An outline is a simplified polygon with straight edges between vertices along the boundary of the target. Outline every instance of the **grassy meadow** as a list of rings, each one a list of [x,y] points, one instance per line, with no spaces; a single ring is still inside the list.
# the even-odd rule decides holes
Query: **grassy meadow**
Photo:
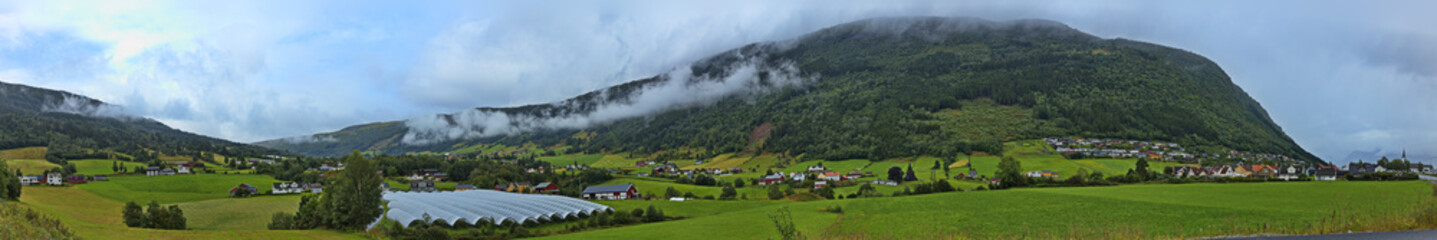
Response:
[[[263,193],[271,189],[273,183],[281,182],[265,175],[251,175],[195,174],[189,175],[155,176],[134,176],[114,177],[107,181],[97,181],[86,184],[81,184],[76,187],[121,203],[131,201],[139,203],[147,203],[151,201],[157,201],[162,204],[166,204],[228,198],[228,190],[242,183],[249,184],[256,187],[259,193]]]
[[[7,165],[8,166],[13,169],[20,169],[24,175],[39,175],[45,171],[60,167],[59,165],[40,159],[10,159],[8,160],[0,160],[1,161],[6,161]]]
[[[178,204],[185,213],[189,229],[200,230],[265,230],[272,217],[273,213],[280,212],[293,213],[298,211],[301,194],[296,194],[272,196],[259,195],[248,198],[226,198],[182,203]]]
[[[20,148],[12,149],[0,150],[0,159],[44,159],[48,148],[46,147],[28,147],[24,148]]]
[[[790,207],[798,230],[810,238],[916,239],[1065,238],[1180,238],[1260,233],[1296,234],[1409,229],[1415,226],[1412,214],[1435,203],[1432,184],[1420,181],[1400,182],[1307,182],[1234,184],[1130,185],[1111,187],[1049,188],[947,193],[900,197],[804,202],[783,202],[677,221],[609,229],[546,237],[552,239],[667,239],[677,236],[701,236],[718,239],[761,239],[778,237],[768,216],[779,207]],[[828,206],[842,206],[843,214],[822,211]],[[635,201],[635,206],[658,202]]]
[[[113,168],[113,164],[117,162],[123,166],[127,170],[132,171],[136,167],[144,167],[148,165],[141,163],[130,162],[115,160],[91,159],[84,160],[73,160],[68,162],[76,166],[76,174],[91,175],[103,175],[114,174],[116,173]],[[143,172],[138,174],[143,175]]]
[[[87,239],[254,239],[258,240],[271,239],[365,239],[368,235],[321,230],[297,230],[277,231],[255,230],[163,230],[125,227],[121,215],[122,203],[89,192],[81,188],[69,187],[40,187],[38,188],[26,188],[21,198],[21,202],[28,207],[47,214],[61,221],[79,237]],[[187,208],[186,214],[193,229],[201,220]],[[239,208],[245,206],[216,206],[226,207],[234,211],[256,211],[258,210]],[[265,217],[263,222],[267,224],[269,218]],[[267,216],[273,213],[263,213]]]

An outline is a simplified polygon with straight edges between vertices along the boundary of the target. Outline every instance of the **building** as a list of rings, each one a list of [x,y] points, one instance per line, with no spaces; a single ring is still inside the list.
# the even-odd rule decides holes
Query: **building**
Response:
[[[507,186],[506,191],[513,192],[525,192],[533,190],[533,185],[528,182],[512,182]]]
[[[458,186],[457,184],[455,191],[466,191],[477,190],[477,187],[473,185],[467,184],[459,184]]]
[[[559,186],[550,182],[543,182],[534,186],[534,193],[540,193],[551,194],[559,192]]]
[[[387,182],[382,182],[380,185],[380,189],[383,191],[388,191],[390,188],[390,184]]]
[[[181,174],[190,174],[192,173],[189,167],[187,167],[183,165],[179,166],[178,165],[176,173]]]
[[[758,180],[758,185],[767,185],[778,184],[783,182],[785,178],[783,174],[780,173],[778,174],[766,176]]]
[[[794,181],[805,181],[807,176],[805,173],[799,172],[789,173],[787,179],[790,179]]]
[[[52,185],[63,185],[63,181],[65,180],[62,174],[53,172],[51,173],[47,173],[45,177],[47,184]]]
[[[827,186],[827,181],[818,181],[814,183],[814,187],[815,189],[822,188],[826,186]]]
[[[83,184],[88,182],[86,179],[85,175],[72,175],[70,176],[66,176],[65,180],[67,183],[74,184]]]
[[[247,184],[241,183],[241,184],[229,190],[230,197],[231,196],[236,196],[237,193],[242,190],[247,190],[249,194],[253,194],[257,192],[257,188],[253,186]]]
[[[622,185],[613,185],[591,186],[586,188],[581,195],[584,199],[593,200],[621,200],[637,197],[637,191],[633,184],[624,184]]]
[[[303,188],[299,183],[291,182],[284,182],[280,183],[274,183],[272,186],[271,194],[292,194],[305,192]]]
[[[431,192],[436,191],[434,181],[414,181],[410,183],[410,187],[409,192]]]
[[[160,175],[160,170],[163,168],[159,167],[146,167],[145,170],[147,176],[155,176]]]
[[[1040,171],[1030,171],[1026,173],[1026,177],[1037,178],[1041,177],[1046,178],[1058,178],[1061,176],[1056,172],[1048,170],[1042,170]]]
[[[41,180],[44,177],[37,175],[30,175],[28,176],[20,176],[19,179],[22,186],[27,186],[40,184]]]
[[[1315,179],[1321,181],[1336,181],[1339,174],[1337,168],[1325,167],[1323,168],[1319,168],[1316,172]]]
[[[323,188],[322,184],[318,183],[310,183],[308,184],[304,184],[304,188],[308,190],[309,192],[317,194],[322,193],[323,189]]]
[[[816,165],[807,167],[807,171],[810,172],[822,172],[826,171],[826,169],[822,164],[821,162],[817,164]]]
[[[91,177],[93,181],[108,181],[108,179],[107,175],[95,175]]]

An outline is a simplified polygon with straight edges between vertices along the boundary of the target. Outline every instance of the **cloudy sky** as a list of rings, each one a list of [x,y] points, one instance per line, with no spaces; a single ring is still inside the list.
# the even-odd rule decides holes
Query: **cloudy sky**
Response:
[[[1437,15],[1433,1],[855,1],[526,1],[520,2],[426,1],[420,6],[403,1],[0,1],[0,81],[71,91],[123,106],[129,113],[153,118],[184,130],[244,142],[325,132],[359,123],[395,120],[482,106],[507,106],[555,101],[601,87],[662,73],[696,59],[752,42],[782,40],[843,22],[882,16],[962,16],[1001,20],[1036,18],[1055,20],[1100,37],[1136,39],[1189,50],[1215,60],[1301,145],[1328,161],[1341,162],[1410,150],[1409,154],[1437,161],[1437,65]]]

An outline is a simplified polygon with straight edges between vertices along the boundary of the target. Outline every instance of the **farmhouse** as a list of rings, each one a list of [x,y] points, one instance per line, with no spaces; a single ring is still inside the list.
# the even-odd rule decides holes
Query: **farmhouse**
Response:
[[[1042,170],[1040,171],[1030,171],[1025,174],[1028,175],[1026,176],[1035,178],[1039,177],[1052,178],[1058,178],[1059,176],[1060,175],[1056,172],[1048,170]]]
[[[94,175],[92,178],[93,181],[108,181],[108,179],[107,175]]]
[[[822,164],[821,162],[813,166],[809,166],[807,169],[808,172],[822,172],[826,171],[826,169]]]
[[[146,167],[145,170],[147,176],[153,176],[160,175],[160,170],[163,168],[159,167]]]
[[[1316,170],[1316,180],[1323,181],[1335,181],[1339,174],[1337,169],[1330,167],[1326,167]]]
[[[1302,172],[1300,168],[1294,165],[1290,165],[1286,166],[1278,167],[1277,176],[1278,179],[1286,180],[1290,180],[1297,179]]]
[[[785,178],[782,173],[778,173],[778,174],[766,176],[758,180],[758,184],[761,185],[768,185],[781,183]]]
[[[239,191],[243,190],[247,190],[249,194],[253,194],[253,193],[257,192],[257,188],[253,186],[247,184],[241,183],[241,184],[229,190],[230,197],[231,196],[238,196],[236,195]]]
[[[177,167],[178,170],[177,171],[178,174],[190,174],[192,173],[189,167],[187,167],[182,165]]]
[[[897,182],[889,180],[883,179],[876,179],[871,182],[871,184],[879,185],[883,185],[896,186],[899,184]]]
[[[799,172],[793,172],[795,173],[790,173],[787,178],[792,180],[795,181],[805,181],[807,176],[806,174]]]
[[[506,189],[506,191],[513,192],[520,192],[531,191],[533,188],[532,184],[528,182],[511,182]]]
[[[305,188],[312,193],[319,194],[317,193],[322,193],[323,186],[319,183],[310,183],[305,185]]]
[[[51,173],[47,173],[45,179],[48,185],[62,185],[64,180],[63,175],[60,173],[53,172]]]
[[[586,188],[581,195],[584,199],[595,200],[621,200],[635,197],[637,195],[637,191],[633,184],[625,184],[621,185],[613,185],[591,186]]]

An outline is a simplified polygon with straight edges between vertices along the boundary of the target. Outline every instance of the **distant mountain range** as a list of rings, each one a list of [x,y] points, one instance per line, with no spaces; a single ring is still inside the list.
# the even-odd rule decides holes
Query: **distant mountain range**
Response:
[[[76,154],[105,150],[124,153],[144,151],[159,151],[168,155],[193,156],[200,152],[218,153],[227,156],[292,155],[293,153],[203,136],[174,129],[152,119],[128,115],[119,107],[84,96],[67,92],[0,82],[0,150],[25,147],[50,147],[51,152],[66,151]]]
[[[828,159],[867,158],[872,159],[978,151],[997,152],[1003,141],[1059,136],[1103,137],[1170,141],[1208,151],[1236,150],[1280,154],[1315,162],[1322,161],[1296,144],[1269,117],[1264,108],[1230,80],[1218,65],[1201,56],[1178,49],[1123,39],[1101,39],[1053,21],[1029,20],[998,22],[967,18],[914,17],[869,19],[834,26],[788,41],[757,43],[728,51],[660,75],[590,92],[560,102],[513,107],[487,107],[398,121],[359,125],[328,133],[259,142],[258,145],[312,155],[335,156],[355,150],[391,153],[459,151],[480,144],[571,146],[573,151],[651,153],[681,153],[691,157],[711,156],[715,153],[761,151]]]

